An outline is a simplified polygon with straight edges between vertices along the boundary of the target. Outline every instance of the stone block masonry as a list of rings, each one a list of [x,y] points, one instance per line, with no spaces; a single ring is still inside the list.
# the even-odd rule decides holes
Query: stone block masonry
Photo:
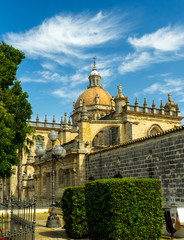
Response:
[[[136,177],[141,178],[153,178],[160,179],[162,184],[162,189],[164,208],[172,205],[183,206],[184,204],[184,126],[182,126],[151,136],[138,139],[116,146],[111,147],[89,154],[86,163],[87,181],[91,178],[99,179],[106,178],[113,178],[119,176],[126,178]]]

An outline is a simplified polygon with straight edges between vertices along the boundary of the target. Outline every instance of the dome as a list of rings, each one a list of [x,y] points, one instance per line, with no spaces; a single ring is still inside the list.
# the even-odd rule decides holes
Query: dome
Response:
[[[96,75],[101,77],[100,73],[96,70],[93,70],[90,74],[89,76],[93,76]]]
[[[86,90],[86,91],[81,94],[77,100],[75,105],[75,109],[77,109],[80,105],[80,99],[81,99],[86,102],[84,103],[87,105],[95,105],[95,99],[98,95],[99,100],[99,104],[102,105],[106,105],[115,106],[114,101],[112,101],[112,97],[106,90],[101,87],[94,86],[96,87],[91,87]]]

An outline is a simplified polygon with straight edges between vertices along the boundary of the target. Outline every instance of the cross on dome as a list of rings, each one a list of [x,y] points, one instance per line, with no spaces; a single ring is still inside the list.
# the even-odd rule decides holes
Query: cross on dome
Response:
[[[97,70],[96,67],[96,61],[95,63],[96,57],[94,57],[94,64],[93,71],[96,70]]]

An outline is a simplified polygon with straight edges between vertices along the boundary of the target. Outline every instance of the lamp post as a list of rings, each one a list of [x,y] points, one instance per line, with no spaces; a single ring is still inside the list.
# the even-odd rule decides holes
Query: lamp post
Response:
[[[50,215],[47,220],[46,227],[52,228],[61,227],[61,224],[58,216],[55,210],[55,160],[57,160],[61,157],[65,157],[66,155],[66,150],[62,147],[60,145],[54,146],[55,141],[58,139],[58,134],[56,131],[52,130],[51,131],[48,135],[48,138],[51,140],[52,144],[52,209]],[[42,147],[39,147],[36,151],[36,155],[41,158],[45,153]]]
[[[36,149],[35,153],[37,157],[39,157],[40,160],[41,158],[45,153],[45,150],[40,146]]]

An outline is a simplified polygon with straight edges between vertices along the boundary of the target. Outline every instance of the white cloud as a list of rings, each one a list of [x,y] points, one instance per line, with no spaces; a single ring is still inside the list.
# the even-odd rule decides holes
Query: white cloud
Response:
[[[23,76],[18,79],[18,80],[22,82],[23,83],[32,82],[43,83],[47,83],[47,81],[43,79],[39,78],[41,79],[37,78],[33,78],[25,76]]]
[[[133,72],[139,69],[145,68],[144,67],[149,65],[152,61],[152,57],[150,53],[146,52],[142,52],[141,54],[133,53],[135,54],[129,54],[126,56],[124,60],[121,64],[118,69],[121,74],[127,73],[128,72]]]
[[[171,27],[169,26],[164,28],[159,29],[155,32],[150,34],[146,34],[139,38],[133,37],[128,37],[128,42],[135,48],[135,52],[128,54],[123,60],[120,65],[118,69],[120,74],[124,74],[128,72],[134,72],[141,69],[148,67],[152,64],[177,60],[184,57],[184,54],[180,54],[184,48],[184,26],[179,26]]]
[[[50,63],[43,63],[41,64],[42,68],[47,69],[52,71],[56,69],[55,68],[54,64]]]
[[[168,93],[170,93],[172,94],[172,98],[175,103],[184,102],[184,79],[179,78],[175,78],[169,77],[156,82],[152,84],[148,87],[142,90],[143,91],[135,92],[134,95],[136,97],[144,96],[147,97],[148,102],[153,97],[155,100],[156,105],[158,104],[160,100],[164,99],[167,97]],[[165,98],[164,96],[165,94]],[[156,95],[156,99],[155,97]]]
[[[112,69],[104,69],[100,71],[100,76],[101,74],[102,78],[107,77],[109,77],[113,75],[113,73]]]
[[[164,83],[158,83],[158,82],[153,84],[149,87],[143,90],[143,93],[146,94],[151,94],[155,93],[164,94],[168,94],[170,92],[180,94],[178,93],[184,89],[184,83],[183,79],[179,79],[167,78],[169,79],[164,79]]]
[[[179,98],[178,102],[184,102],[184,88],[182,92],[178,92],[180,93],[178,94],[180,98]],[[184,109],[183,112],[182,116],[184,116]]]
[[[88,81],[87,75],[83,75],[83,74],[77,72],[77,73],[71,76],[71,80],[75,82],[75,81],[79,81],[84,82]]]
[[[88,77],[87,73],[85,74],[84,72],[80,73],[78,71],[70,77],[68,78],[70,78],[71,86],[74,87],[81,84],[85,82],[88,82]]]
[[[172,74],[170,73],[164,73],[160,74],[154,74],[147,77],[151,79],[152,78],[165,78],[170,76]]]
[[[84,48],[90,48],[102,44],[106,43],[112,40],[116,40],[123,36],[123,34],[129,31],[130,25],[122,23],[122,16],[118,16],[113,14],[107,14],[100,12],[94,16],[89,15],[91,14],[84,13],[76,15],[58,15],[49,19],[45,20],[42,24],[29,30],[29,31],[22,33],[7,33],[4,37],[6,42],[23,51],[27,54],[32,57],[44,56],[45,57],[50,57],[50,54],[58,54],[58,53],[67,55],[76,56],[79,58],[82,58],[84,54]]]
[[[41,64],[43,71],[36,72],[27,78],[31,83],[31,77],[33,83],[37,79],[45,83],[50,81],[71,83],[71,87],[73,87],[88,81],[89,74],[92,69],[92,64],[87,66],[86,63],[95,56],[97,57],[97,67],[103,78],[104,77],[109,77],[117,66],[118,62],[120,62],[120,57],[115,55],[109,55],[104,57],[101,53],[102,51],[97,50],[98,54],[94,52],[94,48],[104,47],[111,42],[117,41],[122,38],[131,30],[133,25],[132,22],[125,22],[126,15],[114,14],[114,12],[109,13],[100,11],[95,15],[84,12],[80,14],[61,14],[51,18],[47,19],[39,25],[27,31],[20,33],[8,33],[3,36],[5,41],[6,42],[25,52],[26,56],[33,59],[37,59],[41,60]],[[74,74],[64,76],[66,68]],[[54,74],[54,70],[58,72],[58,74]],[[63,66],[62,70],[60,66]]]
[[[48,71],[36,71],[29,73],[25,74],[19,78],[20,81],[25,83],[26,82],[33,82],[46,83],[50,83],[51,81],[55,82],[59,82],[66,83],[66,85],[69,80],[68,76],[62,76],[59,74],[54,72]],[[27,76],[28,75],[30,76]]]
[[[77,101],[77,99],[82,92],[84,92],[84,90],[82,89],[76,89],[74,90],[70,89],[70,91],[67,87],[63,87],[59,89],[52,92],[52,94],[58,97],[63,99],[66,102],[71,102],[69,101],[76,99]]]
[[[150,34],[146,34],[142,37],[141,38],[131,37],[128,38],[129,43],[133,46],[139,50],[141,50],[146,48],[150,48],[161,51],[167,51],[165,52],[172,51],[176,51],[183,47],[184,47],[184,27],[179,26],[171,27],[170,26],[163,28],[159,29],[155,32]]]
[[[68,80],[67,76],[62,76],[59,74],[54,72],[46,71],[37,71],[36,73],[41,76],[41,78],[45,79],[47,82],[53,81],[56,82],[67,82]]]

